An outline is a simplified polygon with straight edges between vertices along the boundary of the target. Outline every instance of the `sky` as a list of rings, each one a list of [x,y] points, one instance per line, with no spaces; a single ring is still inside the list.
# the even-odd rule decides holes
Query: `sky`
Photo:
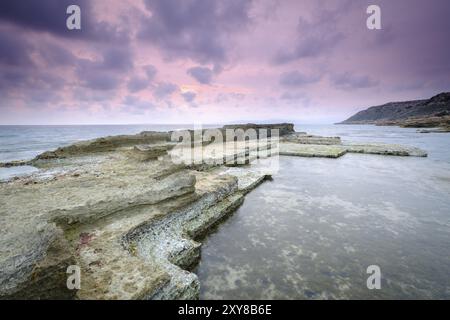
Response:
[[[44,0],[38,1],[0,0],[0,124],[101,124],[186,123],[195,124],[261,121],[289,121],[299,123],[332,123],[343,120],[360,110],[386,102],[427,98],[443,91],[450,91],[450,0],[233,0]],[[381,30],[369,30],[366,25],[367,7],[373,3],[381,8]],[[69,30],[66,26],[67,6],[77,4],[81,10],[81,30]]]

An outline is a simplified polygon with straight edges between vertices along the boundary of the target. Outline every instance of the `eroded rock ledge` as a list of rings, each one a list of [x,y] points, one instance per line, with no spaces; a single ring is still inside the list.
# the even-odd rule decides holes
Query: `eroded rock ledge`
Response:
[[[405,156],[426,156],[425,152],[416,148],[394,145],[370,144],[362,145],[343,143],[339,137],[320,137],[294,131],[292,124],[248,125],[225,126],[222,130],[237,128],[275,128],[280,130],[280,141],[263,147],[256,141],[225,146],[225,155],[219,156],[233,161],[224,165],[210,163],[214,143],[206,143],[202,151],[193,148],[192,152],[203,152],[204,161],[192,165],[174,162],[175,143],[170,141],[170,133],[146,132],[136,135],[99,138],[46,152],[29,161],[15,162],[2,166],[30,164],[42,169],[37,173],[0,184],[0,297],[26,299],[194,299],[198,297],[200,284],[195,274],[188,271],[200,260],[201,239],[215,225],[232,213],[244,200],[245,195],[273,173],[263,163],[270,160],[271,153],[255,156],[253,151],[276,150],[282,155],[313,157],[339,157],[349,152]],[[81,289],[69,290],[66,285],[67,276],[66,272],[68,265],[78,265],[81,270]],[[232,162],[239,157],[245,157],[244,163]]]

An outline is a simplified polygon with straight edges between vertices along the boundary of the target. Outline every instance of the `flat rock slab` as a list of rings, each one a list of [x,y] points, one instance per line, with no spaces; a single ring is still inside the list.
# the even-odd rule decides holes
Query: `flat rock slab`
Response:
[[[236,177],[238,180],[238,187],[239,191],[245,194],[249,192],[255,188],[267,178],[272,176],[273,173],[270,169],[270,167],[263,164],[259,166],[257,165],[246,168],[238,167],[227,168],[227,169],[220,173],[220,175],[230,175]]]
[[[377,154],[381,155],[402,156],[425,157],[428,155],[425,151],[415,147],[401,145],[395,144],[371,143],[367,144],[356,144],[347,144],[344,146],[348,152],[355,153]]]
[[[394,144],[371,143],[363,144],[359,144],[331,145],[317,145],[309,144],[287,143],[280,143],[280,155],[285,156],[316,157],[337,158],[347,153],[358,153],[373,154],[393,156],[403,156],[426,157],[427,153],[419,148]]]
[[[285,156],[313,157],[338,158],[345,154],[348,150],[344,147],[339,145],[317,145],[309,144],[287,143],[280,143],[280,155]]]
[[[424,129],[420,129],[416,131],[419,133],[449,133],[450,131],[450,127],[443,127],[442,128],[438,128]]]
[[[0,296],[22,297],[22,292],[28,292],[28,297],[45,297],[38,292],[41,273],[43,280],[47,275],[48,285],[52,282],[55,287],[65,287],[65,282],[61,282],[59,278],[53,281],[48,277],[56,273],[51,270],[64,268],[70,259],[61,254],[49,261],[49,251],[53,252],[60,247],[65,237],[59,236],[61,229],[72,228],[82,225],[94,223],[111,215],[116,216],[131,208],[154,204],[177,197],[193,194],[195,189],[195,177],[187,172],[178,173],[179,167],[167,162],[157,161],[153,163],[128,164],[120,162],[110,163],[97,167],[98,171],[78,175],[62,176],[46,181],[19,180],[13,182],[0,184],[0,271]],[[171,175],[160,177],[152,177],[155,172],[165,172]],[[45,276],[44,264],[48,270]],[[45,293],[51,297],[51,290]]]
[[[281,141],[288,142],[303,144],[329,145],[336,145],[341,144],[341,141],[340,137],[327,137],[321,136],[309,135],[305,133],[291,133],[293,134],[286,135],[282,137],[281,136]]]

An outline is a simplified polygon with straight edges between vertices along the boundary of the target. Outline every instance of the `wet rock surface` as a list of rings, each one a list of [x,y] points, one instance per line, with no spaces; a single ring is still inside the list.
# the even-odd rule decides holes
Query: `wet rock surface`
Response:
[[[275,128],[280,130],[281,141],[244,141],[221,144],[209,143],[199,149],[190,144],[180,149],[176,149],[167,132],[144,132],[137,135],[110,137],[83,142],[44,153],[27,163],[40,169],[37,173],[0,183],[0,292],[1,298],[62,299],[193,299],[198,297],[200,284],[196,275],[190,272],[200,258],[201,239],[208,231],[233,212],[244,200],[245,195],[271,175],[274,168],[260,164],[265,161],[275,161],[277,155],[338,158],[348,152],[406,156],[425,156],[425,152],[415,148],[393,145],[368,144],[364,145],[343,144],[338,137],[321,137],[293,132],[292,124],[262,125],[247,124],[244,128]],[[68,290],[66,284],[66,270],[72,264],[81,268],[82,284],[80,290]],[[182,161],[185,155],[195,155],[200,161],[190,164]]]

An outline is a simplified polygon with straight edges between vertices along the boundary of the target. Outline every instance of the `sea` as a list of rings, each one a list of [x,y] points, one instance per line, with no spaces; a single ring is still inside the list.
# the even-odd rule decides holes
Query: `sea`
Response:
[[[428,157],[424,158],[355,154],[347,154],[337,159],[288,157],[280,157],[280,167],[273,177],[248,194],[242,206],[204,239],[200,262],[194,271],[200,277],[201,299],[450,299],[450,133],[418,133],[416,129],[362,125],[308,125],[296,124],[296,130],[324,136],[340,136],[344,141],[393,143],[418,147],[428,152]],[[0,162],[31,159],[42,152],[83,140],[112,135],[137,133],[146,130],[162,131],[193,128],[185,125],[88,125],[84,126],[0,126]],[[0,168],[0,181],[35,172],[37,168],[25,167]],[[380,280],[378,287],[373,286],[374,269]]]

